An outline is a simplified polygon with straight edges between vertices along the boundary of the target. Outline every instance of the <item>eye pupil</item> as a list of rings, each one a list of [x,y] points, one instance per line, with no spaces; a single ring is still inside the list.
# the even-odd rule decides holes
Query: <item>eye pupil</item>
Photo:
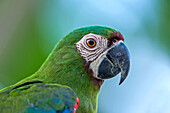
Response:
[[[94,41],[93,40],[89,40],[89,45],[94,45]]]

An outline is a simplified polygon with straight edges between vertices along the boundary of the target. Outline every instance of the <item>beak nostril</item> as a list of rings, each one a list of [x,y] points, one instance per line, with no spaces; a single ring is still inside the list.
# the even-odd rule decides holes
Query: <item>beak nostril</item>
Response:
[[[115,43],[119,40],[113,39],[113,41],[111,42]]]

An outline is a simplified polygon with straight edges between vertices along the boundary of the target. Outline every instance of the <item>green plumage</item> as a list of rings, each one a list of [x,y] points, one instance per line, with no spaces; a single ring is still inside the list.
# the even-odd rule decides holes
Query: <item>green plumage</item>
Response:
[[[16,113],[23,112],[27,113],[40,112],[46,112],[59,111],[59,112],[65,109],[67,106],[65,105],[66,101],[70,100],[69,101],[70,106],[72,106],[72,111],[74,111],[74,104],[76,104],[76,96],[74,92],[69,88],[68,87],[63,85],[63,86],[57,84],[43,83],[36,83],[28,85],[21,86],[17,88],[14,87],[12,90],[7,90],[3,92],[0,95],[1,97],[0,102],[1,100],[0,107],[1,113]],[[69,97],[66,96],[70,95],[69,96]]]
[[[96,85],[96,81],[85,71],[84,64],[83,60],[79,54],[74,44],[79,41],[85,34],[92,33],[100,35],[106,38],[109,38],[114,30],[110,28],[106,27],[98,26],[94,26],[90,27],[86,27],[78,29],[73,31],[67,35],[61,40],[58,43],[54,49],[44,63],[36,73],[22,80],[14,85],[8,87],[0,91],[0,111],[4,111],[4,113],[10,112],[14,110],[16,113],[23,112],[29,112],[29,103],[36,101],[42,102],[38,106],[43,109],[48,111],[50,109],[49,102],[56,111],[58,110],[62,110],[65,105],[59,102],[61,106],[59,105],[53,106],[56,103],[51,103],[50,99],[56,94],[61,96],[64,100],[63,94],[61,94],[62,90],[71,98],[70,101],[75,104],[76,103],[75,99],[78,95],[80,102],[77,112],[80,113],[86,112],[87,113],[95,112],[97,108],[96,106],[97,101],[96,100],[100,89],[98,85]],[[76,93],[66,93],[70,91],[73,92],[73,91]],[[72,89],[68,89],[67,87],[68,86]]]

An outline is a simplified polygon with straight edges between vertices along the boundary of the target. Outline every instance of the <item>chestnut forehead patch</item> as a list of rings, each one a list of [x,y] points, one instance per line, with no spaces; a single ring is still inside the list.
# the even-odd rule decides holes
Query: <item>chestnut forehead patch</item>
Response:
[[[120,41],[121,39],[124,43],[124,39],[121,33],[117,31],[113,31],[111,34],[111,36],[108,40],[108,47],[110,47],[111,46],[113,41],[115,40]]]

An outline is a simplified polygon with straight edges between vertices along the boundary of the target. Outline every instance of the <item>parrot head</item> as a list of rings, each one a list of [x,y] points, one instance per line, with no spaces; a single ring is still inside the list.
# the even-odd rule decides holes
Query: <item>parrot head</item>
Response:
[[[73,43],[76,47],[80,55],[84,61],[85,69],[89,75],[98,80],[103,80],[108,79],[114,77],[120,73],[121,73],[121,77],[119,85],[125,80],[128,74],[130,66],[130,62],[129,53],[127,48],[124,43],[124,39],[120,32],[117,31],[111,28],[102,26],[89,26],[91,27],[86,27],[78,29],[73,31],[65,37],[65,40],[68,45],[68,42],[71,46]]]

